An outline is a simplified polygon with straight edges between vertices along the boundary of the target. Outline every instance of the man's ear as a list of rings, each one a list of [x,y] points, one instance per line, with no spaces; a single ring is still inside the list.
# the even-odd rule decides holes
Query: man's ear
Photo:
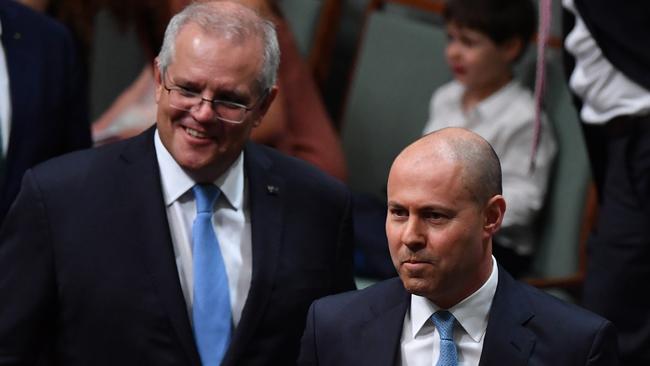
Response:
[[[155,90],[155,97],[156,103],[159,103],[160,98],[163,90],[162,77],[159,65],[159,60],[157,56],[156,58],[153,62]]]
[[[505,200],[502,195],[494,195],[488,202],[485,207],[485,211],[484,212],[485,216],[484,229],[485,234],[489,236],[493,236],[500,228],[505,214],[506,208],[506,204]]]
[[[260,125],[263,118],[266,114],[268,112],[269,108],[276,97],[278,92],[278,86],[274,84],[274,86],[270,88],[263,100],[259,103],[261,103],[258,108],[258,114],[253,125],[256,126]]]

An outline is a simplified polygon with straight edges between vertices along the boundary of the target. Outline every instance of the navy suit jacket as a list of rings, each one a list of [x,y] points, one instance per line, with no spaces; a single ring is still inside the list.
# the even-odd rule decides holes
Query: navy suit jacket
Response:
[[[87,94],[83,86],[81,70],[78,65],[72,37],[63,25],[12,0],[1,0],[0,5],[0,20],[2,24],[2,45],[5,52],[10,88],[11,110],[11,125],[9,143],[5,161],[4,180],[0,180],[0,224],[19,190],[21,179],[26,170],[40,162],[67,152],[89,147],[92,145],[87,109]]]
[[[200,365],[175,261],[155,152],[153,128],[133,139],[56,158],[26,172],[21,191],[0,233],[0,365],[31,364],[37,356],[49,364],[94,366],[109,365]],[[234,332],[224,365],[295,365],[308,307],[316,298],[354,288],[352,275],[350,195],[344,185],[303,162],[258,145],[247,144],[244,162],[250,203],[253,264],[251,285],[240,322]]]
[[[517,282],[500,267],[498,284],[491,308],[479,366],[551,365],[555,366],[570,365],[617,365],[616,338],[613,327],[610,322],[575,306],[563,302],[527,285]],[[392,278],[363,290],[332,296],[316,301],[310,308],[305,332],[303,336],[299,365],[359,365],[386,366],[398,364],[400,357],[400,343],[404,317],[410,305],[410,296],[405,290],[399,278]]]

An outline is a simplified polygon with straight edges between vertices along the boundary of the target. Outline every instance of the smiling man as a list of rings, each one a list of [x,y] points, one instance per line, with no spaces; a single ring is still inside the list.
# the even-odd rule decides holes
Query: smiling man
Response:
[[[492,237],[499,230],[507,204],[501,193],[501,170],[497,155],[484,139],[472,132],[457,127],[432,132],[404,149],[395,160],[390,171],[387,188],[388,207],[386,230],[391,256],[399,276],[360,291],[337,295],[318,300],[311,306],[302,343],[299,365],[399,365],[408,366],[495,365],[617,365],[614,327],[606,320],[514,280],[492,257]]]
[[[56,364],[61,365],[291,365],[295,362],[309,304],[316,298],[354,288],[351,272],[350,194],[344,186],[308,164],[248,142],[251,130],[259,124],[276,94],[275,77],[280,57],[273,25],[247,8],[231,1],[193,3],[170,20],[156,67],[157,125],[134,139],[69,155],[43,164],[27,172],[18,198],[2,227],[0,241],[0,365]]]

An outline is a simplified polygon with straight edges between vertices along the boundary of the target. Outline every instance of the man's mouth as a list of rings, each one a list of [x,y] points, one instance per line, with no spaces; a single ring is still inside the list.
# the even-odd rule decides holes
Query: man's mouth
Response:
[[[188,127],[184,127],[185,131],[191,136],[197,138],[203,139],[207,139],[208,137],[209,136],[199,131],[192,129]]]

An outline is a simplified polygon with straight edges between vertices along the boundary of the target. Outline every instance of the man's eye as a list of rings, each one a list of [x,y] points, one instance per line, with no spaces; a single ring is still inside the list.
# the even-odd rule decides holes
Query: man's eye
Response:
[[[427,212],[422,215],[425,219],[432,220],[441,220],[447,217],[441,213],[432,211],[433,212]]]
[[[228,101],[219,101],[218,103],[220,107],[221,107],[233,110],[238,110],[242,108],[243,106],[244,105],[239,103]]]
[[[179,87],[179,89],[178,90],[181,95],[185,97],[194,97],[197,95],[194,92],[184,87]]]
[[[400,217],[404,217],[408,216],[408,212],[406,211],[407,210],[394,208],[389,210],[392,216]]]

